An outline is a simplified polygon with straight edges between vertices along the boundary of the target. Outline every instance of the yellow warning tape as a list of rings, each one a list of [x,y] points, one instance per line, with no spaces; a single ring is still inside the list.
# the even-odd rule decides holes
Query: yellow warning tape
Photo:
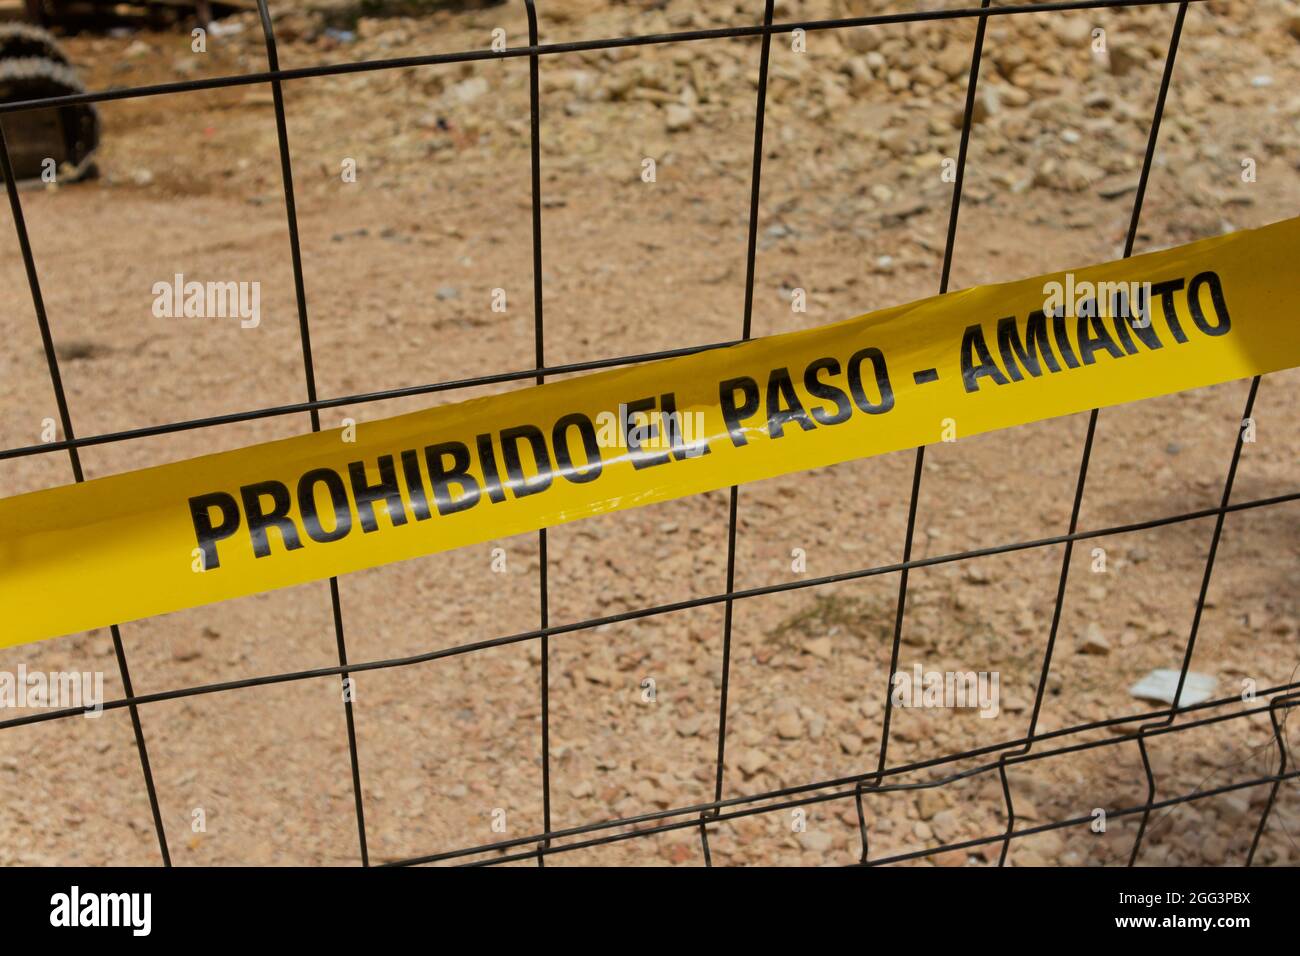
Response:
[[[826,326],[361,424],[353,435],[331,430],[0,500],[0,647],[261,592],[583,518],[802,470],[1300,365],[1299,219],[1067,273],[960,291]]]

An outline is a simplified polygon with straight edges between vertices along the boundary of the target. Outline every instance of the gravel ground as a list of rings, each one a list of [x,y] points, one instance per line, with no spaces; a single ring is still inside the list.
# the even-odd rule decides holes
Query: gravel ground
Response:
[[[264,87],[235,88],[104,104],[99,178],[22,195],[75,425],[82,435],[298,401],[305,395],[271,97]],[[293,81],[285,85],[318,390],[329,397],[532,367],[533,334],[526,59]],[[544,57],[541,69],[546,360],[555,364],[735,338],[741,333],[758,40],[749,38]],[[958,146],[973,20],[808,33],[805,53],[773,40],[754,295],[755,335],[812,326],[935,293],[939,286],[952,187],[940,174]],[[950,285],[955,289],[1115,258],[1122,251],[1174,11],[1165,7],[990,19]],[[359,676],[354,710],[371,861],[395,860],[526,836],[542,830],[540,645],[527,642]],[[173,860],[183,864],[357,864],[360,858],[339,680],[330,677],[147,704],[139,710]],[[724,611],[716,604],[550,639],[550,810],[554,829],[689,806],[715,798]],[[899,584],[896,573],[735,603],[721,795],[732,799],[876,770]],[[1294,3],[1217,1],[1190,6],[1135,249],[1140,252],[1294,215],[1300,198],[1300,23]],[[894,768],[1025,736],[1060,580],[1062,549],[1054,545],[920,569],[910,575],[899,669],[998,671],[1000,715],[937,709],[895,710],[886,758]],[[1149,669],[1181,665],[1214,526],[1207,518],[1092,541],[1075,548],[1038,733],[1153,708],[1128,692]],[[0,732],[0,862],[154,864],[160,858],[128,713],[119,711]],[[735,586],[745,588],[900,561],[915,454],[909,451],[757,483],[740,489]],[[390,659],[537,627],[537,536],[523,536],[350,575],[339,583],[350,660]],[[1086,414],[930,447],[919,492],[915,558],[1058,535],[1066,530],[1087,424]],[[550,532],[550,621],[556,624],[725,591],[728,500],[724,491],[579,522]],[[1239,381],[1101,412],[1079,526],[1105,528],[1218,505],[1249,384]],[[1300,511],[1294,503],[1228,515],[1192,663],[1225,696],[1295,681],[1300,661]],[[121,630],[136,693],[337,664],[328,584],[321,582],[125,625]],[[527,38],[522,5],[359,19],[348,7],[288,9],[276,20],[283,66],[486,47],[499,26],[514,46]],[[1001,781],[986,757],[915,768],[886,782],[935,786],[867,793],[862,807],[873,859],[1001,833],[1007,824]],[[256,20],[233,18],[195,55],[184,32],[72,37],[65,44],[90,89],[264,69]],[[1011,765],[1008,775],[1020,828],[1144,803],[1148,790],[1139,749],[1132,741]],[[853,795],[710,826],[711,861],[728,864],[853,863],[863,848]],[[1150,738],[1158,799],[1274,773],[1279,755],[1266,714]],[[1270,788],[1254,786],[1153,813],[1141,863],[1243,863]],[[0,357],[0,443],[31,445],[56,409],[14,244],[0,259],[7,347]],[[540,12],[543,42],[753,23],[762,4],[545,2]],[[1255,407],[1258,441],[1244,446],[1234,501],[1294,492],[1300,439],[1294,370],[1265,377]],[[285,416],[84,449],[89,478],[303,432],[307,417]],[[154,318],[151,286],[175,275],[261,281],[263,322],[253,331],[231,321]],[[1015,839],[1011,865],[1125,863],[1138,823],[1133,815]],[[109,634],[103,630],[0,651],[0,670],[103,670],[109,698],[123,693]],[[552,854],[547,865],[702,864],[697,828]],[[1255,861],[1300,864],[1300,788],[1284,783]],[[65,454],[0,461],[0,494],[15,494],[71,480]],[[326,427],[501,390],[499,385],[326,410]],[[879,12],[896,4],[782,1],[777,20]],[[923,866],[997,863],[997,843],[910,860]],[[1098,730],[1034,744],[1035,751],[1115,735]],[[808,290],[807,313],[790,311],[794,287]],[[507,290],[506,313],[489,308],[495,288]],[[656,182],[641,181],[644,158],[656,159]]]

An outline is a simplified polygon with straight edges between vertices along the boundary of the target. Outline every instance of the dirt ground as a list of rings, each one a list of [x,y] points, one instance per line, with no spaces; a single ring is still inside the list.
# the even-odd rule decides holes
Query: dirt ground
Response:
[[[271,93],[251,86],[105,103],[98,178],[21,194],[75,426],[81,436],[304,400],[305,389]],[[534,366],[526,58],[291,81],[284,86],[318,389],[326,398]],[[547,56],[541,61],[545,343],[551,365],[740,337],[759,42],[749,38]],[[939,173],[958,148],[974,20],[808,33],[804,53],[775,38],[765,128],[753,321],[756,336],[809,327],[937,292],[952,190]],[[1102,261],[1121,254],[1175,10],[1170,6],[990,19],[950,286],[955,289]],[[533,641],[358,676],[354,711],[371,862],[393,861],[539,833],[542,821],[540,646]],[[172,857],[177,864],[358,864],[360,860],[340,681],[329,677],[147,704],[140,712]],[[724,610],[717,604],[550,639],[551,814],[555,829],[712,801],[717,745]],[[1300,204],[1300,25],[1294,3],[1218,1],[1190,4],[1136,245],[1138,252],[1290,217]],[[736,602],[722,795],[731,799],[875,770],[899,583],[893,573]],[[891,768],[1020,739],[1027,730],[1062,566],[1060,545],[923,568],[910,574],[900,669],[998,671],[1003,709],[993,720],[956,710],[896,710],[887,751]],[[1128,691],[1151,668],[1181,666],[1214,522],[1200,518],[1076,546],[1038,733],[1156,708]],[[0,731],[0,863],[157,864],[159,853],[127,711]],[[538,625],[538,540],[532,534],[350,575],[339,581],[349,658],[358,663],[526,631]],[[791,581],[793,549],[805,551],[809,578],[901,560],[915,453],[907,451],[753,484],[740,489],[736,587]],[[916,558],[1065,532],[1088,420],[1079,415],[928,448],[919,494]],[[725,591],[728,501],[723,491],[576,523],[550,531],[550,621],[556,624]],[[1218,505],[1249,385],[1240,381],[1100,412],[1079,528],[1105,528]],[[1216,679],[1216,697],[1295,682],[1300,664],[1300,507],[1292,503],[1228,515],[1191,667]],[[321,582],[122,626],[136,693],[337,664],[328,586]],[[498,26],[512,46],[527,43],[523,4],[402,12],[275,2],[282,66],[488,47]],[[265,69],[260,27],[247,16],[224,21],[196,54],[186,31],[69,37],[65,47],[91,90]],[[869,793],[863,801],[872,859],[1003,832],[1007,816],[996,770],[925,789]],[[1009,775],[1021,828],[1144,803],[1148,786],[1134,742],[1015,764]],[[711,826],[714,864],[850,864],[862,847],[852,798],[811,804],[801,831],[788,807]],[[56,411],[16,242],[1,257],[0,444],[33,445]],[[1279,755],[1266,714],[1151,738],[1158,799],[1275,773]],[[1140,863],[1242,864],[1270,789],[1257,785],[1154,813]],[[542,1],[542,42],[756,23],[762,3]],[[1300,371],[1264,377],[1232,497],[1242,502],[1296,491]],[[297,414],[83,449],[89,478],[305,432],[309,419]],[[261,282],[262,322],[154,318],[152,284],[174,276]],[[1125,863],[1137,829],[1132,815],[1095,834],[1085,824],[1012,841],[1011,865]],[[109,698],[123,695],[109,633],[103,630],[0,651],[0,670],[102,670]],[[547,865],[701,865],[699,831],[690,828],[548,856]],[[1283,783],[1255,862],[1300,864],[1300,787]],[[66,452],[0,461],[0,494],[16,494],[72,480]],[[324,410],[326,428],[501,390],[500,385]],[[913,8],[900,2],[780,1],[778,21]],[[922,865],[996,864],[996,845],[910,861]],[[941,780],[990,757],[891,776],[898,784]],[[1109,735],[1094,731],[1035,744],[1035,751]],[[791,289],[807,289],[807,313],[790,310]],[[491,311],[492,289],[506,289],[508,311]],[[644,158],[656,159],[656,182],[641,180]]]

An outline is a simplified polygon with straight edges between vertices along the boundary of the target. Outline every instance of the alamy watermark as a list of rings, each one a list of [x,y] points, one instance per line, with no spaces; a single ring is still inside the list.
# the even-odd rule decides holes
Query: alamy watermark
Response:
[[[704,454],[707,449],[705,415],[703,411],[683,413],[677,410],[670,395],[665,395],[657,407],[653,399],[645,399],[630,403],[620,403],[617,413],[605,410],[594,417],[595,442],[600,449],[627,448],[634,451],[655,450],[663,451],[678,450],[686,457],[695,457]]]
[[[25,664],[20,664],[16,672],[0,671],[0,708],[48,707],[58,709],[84,708],[84,717],[93,718],[102,715],[104,700],[102,672],[50,671],[28,671]]]
[[[915,664],[911,672],[899,670],[892,677],[892,700],[895,707],[906,708],[978,709],[981,718],[993,718],[999,715],[999,672],[951,671],[925,671],[921,664]]]
[[[172,282],[162,281],[155,282],[152,287],[154,298],[152,310],[154,316],[160,318],[239,318],[241,329],[257,328],[260,324],[260,282],[256,281],[186,281],[183,273],[176,273]]]
[[[1150,325],[1149,307],[1152,297],[1152,282],[1107,282],[1077,281],[1073,273],[1066,272],[1063,281],[1053,280],[1044,283],[1043,292],[1045,297],[1043,310],[1046,315],[1056,317],[1095,318],[1127,318],[1140,329]]]
[[[74,883],[67,892],[53,894],[50,899],[51,910],[49,920],[51,926],[57,928],[106,928],[117,927],[130,929],[133,935],[138,937],[151,935],[151,924],[152,897],[150,892],[84,892]]]

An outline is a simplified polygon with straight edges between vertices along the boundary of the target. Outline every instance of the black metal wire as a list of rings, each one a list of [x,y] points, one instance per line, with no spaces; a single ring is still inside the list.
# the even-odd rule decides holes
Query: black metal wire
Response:
[[[1159,87],[1125,242],[1123,259],[1132,255],[1153,162],[1187,5],[1181,2],[1176,14]],[[1066,542],[1063,550],[1061,570],[1049,634],[1033,705],[1024,753],[1031,749],[1047,683],[1061,619],[1073,555],[1073,540]],[[1094,409],[1090,412],[1069,523],[1071,534],[1077,529],[1100,410]],[[1003,755],[999,770],[1007,816],[1006,836],[998,862],[999,867],[1005,864],[1015,826],[1015,811],[1006,769],[1007,755]]]
[[[855,797],[858,785],[876,774],[866,773],[859,776],[816,782],[704,804],[652,812],[636,816],[582,825],[549,834],[555,840],[620,827],[635,828],[594,840],[560,844],[550,852],[564,852],[696,826],[691,814],[710,812],[713,823]],[[503,851],[535,842],[534,835],[391,862],[387,865],[420,865]],[[1153,807],[1164,808],[1232,791],[1291,779],[1300,774],[1300,769],[1209,790],[1200,790],[1158,802]],[[1218,714],[1175,728],[1163,728],[1157,733],[1169,733],[1265,713],[1300,703],[1293,695],[1272,700],[1269,706],[1231,713]],[[1004,833],[870,861],[867,865],[881,865],[1005,840]],[[1022,758],[1035,760],[1135,741],[1136,734],[1083,742]],[[1021,740],[890,769],[889,774],[903,774],[934,765],[979,755],[1002,747],[1023,745]],[[944,779],[888,787],[892,791],[928,789],[995,770],[998,764],[991,763]],[[1142,718],[1116,718],[1041,735],[1038,739],[1077,734]],[[1091,816],[1051,823],[1015,831],[1013,839],[1093,821]],[[1233,697],[1192,705],[1187,711],[1236,705],[1240,698]],[[493,865],[532,857],[532,852],[482,861]],[[1107,817],[1132,815],[1143,810],[1140,806],[1108,811]],[[1290,691],[1296,684],[1263,691],[1261,696]],[[688,817],[682,820],[670,820],[676,816]]]
[[[1273,728],[1275,743],[1278,749],[1279,765],[1276,777],[1270,789],[1266,804],[1255,833],[1247,857],[1246,866],[1252,865],[1261,838],[1275,803],[1279,787],[1287,766],[1287,742],[1283,733],[1282,722],[1278,721],[1277,712],[1281,706],[1291,706],[1300,701],[1300,697],[1292,696],[1278,696],[1270,702],[1269,713],[1270,721]],[[1146,812],[1150,812],[1150,806]]]
[[[533,53],[529,59],[531,208],[534,308],[535,362],[539,371],[535,380],[537,385],[544,384],[544,344],[540,148],[540,111],[539,56]],[[551,828],[549,669],[549,634],[540,638],[541,752],[543,814],[543,830],[549,832]],[[539,612],[540,626],[544,631],[549,625],[549,600],[547,530],[543,528],[538,531],[539,565]],[[533,0],[524,0],[527,14],[530,46],[536,47],[539,41],[537,15]],[[539,867],[544,866],[544,848],[550,844],[548,839],[538,847],[537,862]]]
[[[1067,0],[1056,2],[998,7],[949,9],[774,24],[769,26],[731,27],[515,47],[501,51],[478,50],[356,61],[138,86],[43,98],[0,104],[0,115],[31,110],[266,83],[274,79],[284,81],[412,67],[604,50],[618,48],[791,33],[798,28],[810,32],[868,26],[962,19],[981,16],[1009,16],[1049,12],[1168,5],[1182,0]],[[1194,3],[1204,3],[1210,0],[1188,0]]]
[[[346,670],[356,672],[414,665],[549,636],[571,633],[717,604],[729,599],[739,600],[900,572],[905,568],[919,568],[1061,544],[1070,541],[1126,534],[1236,512],[1300,501],[1300,491],[1232,504],[1224,508],[1209,508],[1129,524],[976,549],[811,578],[777,583],[647,607],[443,648],[404,657],[358,663],[336,667],[324,667],[200,685],[115,700],[102,704],[103,710],[279,683],[340,675]],[[63,708],[0,720],[0,729],[83,715],[83,708]]]
[[[291,160],[281,80],[272,80],[271,85],[276,122],[283,190],[294,279],[295,295],[308,401],[315,403],[317,394],[294,192]],[[369,865],[362,792],[353,707],[350,676],[345,669],[341,674],[341,681],[360,855],[363,867]],[[347,654],[338,579],[332,576],[328,581],[339,665],[347,666]],[[273,72],[279,70],[278,55],[271,16],[265,0],[257,0],[259,16],[263,30],[269,69]],[[320,432],[319,411],[313,406],[310,411],[311,431]]]
[[[770,57],[771,34],[764,31],[761,42],[751,180],[751,189],[746,258],[746,274],[741,341],[749,340],[752,333],[753,290],[755,274],[767,88]],[[734,484],[729,490],[729,511],[727,540],[724,618],[716,765],[715,770],[715,800],[721,800],[724,783],[724,768],[732,641],[734,600],[731,596],[735,586],[736,549],[739,488]],[[701,822],[700,833],[706,866],[712,864],[707,825]],[[763,26],[770,26],[774,12],[774,0],[765,0]]]
[[[977,93],[977,85],[988,16],[982,15],[978,18],[969,73],[950,212],[940,282],[940,294],[948,292],[970,138]],[[897,670],[904,621],[910,569],[905,566],[900,574],[890,666],[887,674],[882,732],[877,771],[882,771],[886,764],[893,703],[892,676]],[[924,444],[916,449],[903,552],[904,565],[911,561],[920,489],[924,465],[925,449]],[[868,836],[860,786],[855,794],[861,842],[861,862],[868,860]],[[981,0],[981,13],[986,14],[991,5],[991,0]]]
[[[774,0],[767,0],[758,25],[541,44],[534,0],[525,0],[529,45],[499,51],[477,50],[280,69],[268,0],[257,0],[269,65],[267,71],[0,104],[0,162],[63,430],[62,440],[0,450],[0,461],[67,450],[76,482],[83,480],[79,448],[306,412],[314,432],[320,430],[320,410],[490,385],[545,381],[548,375],[610,368],[726,347],[751,338],[767,82],[772,37],[799,29],[810,31],[974,18],[976,26],[939,290],[949,287],[986,28],[991,18],[1019,14],[1178,4],[1124,248],[1126,258],[1133,250],[1187,7],[1204,0],[1093,0],[1002,6],[983,0],[978,7],[774,24]],[[718,593],[553,626],[549,619],[547,531],[539,531],[539,628],[395,658],[349,663],[337,577],[329,580],[339,664],[136,695],[132,686],[119,627],[110,627],[125,696],[102,704],[103,710],[129,710],[163,864],[171,861],[138,710],[146,704],[304,680],[340,678],[346,688],[357,673],[426,663],[536,639],[540,652],[542,829],[539,833],[387,862],[409,865],[491,856],[469,866],[531,859],[543,866],[548,855],[697,827],[705,864],[712,864],[709,830],[723,821],[849,798],[856,802],[862,846],[860,864],[874,866],[1001,843],[999,864],[1005,862],[1012,839],[1090,823],[1091,816],[1017,829],[1007,770],[1023,762],[1137,742],[1149,786],[1144,803],[1107,811],[1110,817],[1137,816],[1141,819],[1129,862],[1136,862],[1152,811],[1241,789],[1271,786],[1246,859],[1252,864],[1282,783],[1293,778],[1280,713],[1300,703],[1300,681],[1259,691],[1268,704],[1246,709],[1234,696],[1185,706],[1181,703],[1226,515],[1300,501],[1300,491],[1233,503],[1231,495],[1244,440],[1239,429],[1219,506],[1080,532],[1078,525],[1098,419],[1095,409],[1089,419],[1066,533],[916,559],[912,556],[925,449],[916,449],[902,561],[805,579],[735,590],[739,488],[730,488],[725,589]],[[305,378],[306,401],[79,437],[74,432],[3,128],[3,116],[33,109],[215,89],[269,82],[272,89]],[[362,72],[527,56],[529,64],[531,210],[535,367],[325,399],[317,394],[282,85],[287,81]],[[541,57],[554,54],[741,37],[761,38],[746,255],[746,285],[740,339],[553,366],[545,365],[539,74]],[[1061,573],[1028,727],[1023,737],[892,766],[887,762],[893,697],[886,691],[881,742],[874,768],[851,775],[723,798],[734,606],[740,600],[896,573],[900,576],[888,674],[897,670],[911,570],[997,555],[1062,545]],[[555,829],[552,817],[550,765],[549,638],[716,604],[724,610],[714,797],[710,802]],[[1061,619],[1075,542],[1211,519],[1215,525],[1172,706],[1039,732],[1038,722]],[[1008,816],[1005,829],[998,834],[869,859],[864,796],[938,787],[997,771]],[[1268,713],[1278,754],[1277,772],[1257,779],[1156,800],[1157,786],[1145,744],[1148,738]],[[343,695],[361,862],[369,865],[358,751],[351,696]],[[64,708],[0,720],[0,730],[82,715],[82,708]],[[1036,745],[1136,723],[1137,730],[1039,750]],[[985,757],[996,758],[937,778],[915,779],[918,773]],[[1260,380],[1252,380],[1243,418],[1250,418]]]
[[[74,431],[36,267],[1,118],[0,120],[0,171],[3,175],[31,296],[62,427],[65,435],[71,437]],[[171,860],[142,726],[137,707],[132,703],[129,708],[138,753],[163,864],[170,867]],[[109,628],[122,683],[127,699],[133,698],[134,692],[119,626],[115,624]],[[69,457],[76,484],[84,481],[84,475],[77,448],[68,448]]]
[[[398,387],[351,395],[286,404],[119,431],[0,450],[0,460],[26,457],[63,450],[130,440],[323,409],[364,404],[487,385],[535,379],[540,376],[598,370],[695,354],[738,344],[739,339],[632,355],[590,360],[546,367],[540,367],[412,386]]]
[[[1167,716],[1158,723],[1141,727],[1138,740],[1139,747],[1148,784],[1148,800],[1130,856],[1130,867],[1136,863],[1155,797],[1156,783],[1145,744],[1145,738],[1150,730],[1172,724],[1179,714],[1183,690],[1193,656],[1226,515],[1222,511],[1216,519],[1190,631],[1171,708]],[[1224,505],[1229,504],[1244,441],[1244,431],[1238,428],[1233,453],[1220,502]],[[1261,378],[1257,376],[1252,379],[1242,419],[1250,418]]]

